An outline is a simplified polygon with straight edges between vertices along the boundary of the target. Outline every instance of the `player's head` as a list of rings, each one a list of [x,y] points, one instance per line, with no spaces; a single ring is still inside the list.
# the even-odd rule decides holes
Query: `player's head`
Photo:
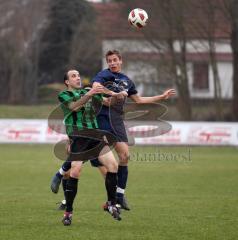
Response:
[[[69,88],[75,89],[79,89],[81,86],[81,81],[79,72],[77,70],[71,69],[72,70],[68,70],[64,75],[64,81],[65,85]]]
[[[121,70],[122,61],[122,57],[119,51],[117,50],[109,50],[106,54],[106,59],[108,66],[110,70],[110,71],[115,72],[120,72]]]

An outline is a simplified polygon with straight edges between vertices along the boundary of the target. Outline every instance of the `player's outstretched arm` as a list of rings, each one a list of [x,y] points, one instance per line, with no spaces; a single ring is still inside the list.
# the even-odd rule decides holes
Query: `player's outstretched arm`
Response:
[[[118,101],[119,100],[120,102],[120,97],[118,96],[114,97],[109,97],[107,98],[103,97],[103,103],[102,101],[103,105],[110,107],[109,106],[115,105]]]
[[[113,97],[122,98],[127,97],[128,95],[126,91],[124,91],[117,93],[110,90],[105,87],[100,83],[96,82],[94,82],[92,86],[93,86],[93,88],[97,87],[98,86],[102,86],[104,88],[104,92],[102,93],[109,95]]]
[[[169,89],[167,90],[166,90],[163,94],[150,97],[144,97],[140,96],[137,94],[131,95],[130,98],[137,103],[143,104],[148,103],[153,103],[164,99],[168,99],[168,98],[176,95],[176,93],[175,89]]]

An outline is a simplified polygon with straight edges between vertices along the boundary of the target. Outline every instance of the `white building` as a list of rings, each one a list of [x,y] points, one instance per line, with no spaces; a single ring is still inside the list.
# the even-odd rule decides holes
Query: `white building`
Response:
[[[160,55],[154,47],[144,39],[143,34],[130,26],[127,21],[126,15],[122,16],[119,10],[121,5],[113,3],[101,4],[94,4],[98,14],[98,19],[101,25],[102,41],[102,48],[103,56],[108,49],[117,49],[121,51],[124,57],[124,62],[125,62],[123,71],[131,78],[135,81],[139,91],[145,95],[152,95],[168,87],[171,87],[172,82],[168,73],[163,72],[163,68],[156,66],[159,61]],[[214,83],[212,69],[209,60],[208,41],[189,37],[190,38],[187,44],[187,57],[186,55],[189,81],[189,88],[191,97],[194,98],[205,99],[203,98],[212,99],[214,96]],[[229,35],[227,37],[224,33],[217,36],[216,44],[216,57],[218,65],[218,69],[222,93],[222,97],[225,99],[232,99],[232,75],[233,71],[232,66],[232,56]],[[175,41],[174,45],[177,52],[180,52],[179,43]],[[103,67],[107,66],[103,59]]]

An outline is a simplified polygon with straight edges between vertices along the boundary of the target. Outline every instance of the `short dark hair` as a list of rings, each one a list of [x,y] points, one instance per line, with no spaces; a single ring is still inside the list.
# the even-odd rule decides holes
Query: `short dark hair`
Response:
[[[69,71],[65,72],[64,77],[64,81],[68,80],[68,72]]]
[[[68,80],[68,74],[69,70],[65,72],[64,75],[64,83],[67,87],[68,85],[66,84],[66,80]]]
[[[122,57],[119,51],[114,49],[115,50],[111,50],[107,51],[106,56],[105,54],[106,60],[108,56],[113,55],[115,54],[115,56],[116,54],[121,61]]]

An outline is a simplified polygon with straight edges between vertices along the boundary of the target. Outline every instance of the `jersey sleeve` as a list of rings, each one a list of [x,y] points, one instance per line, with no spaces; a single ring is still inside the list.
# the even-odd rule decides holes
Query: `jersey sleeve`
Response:
[[[103,85],[105,82],[105,77],[103,73],[103,71],[100,72],[93,78],[91,82],[92,82],[92,84],[95,82],[101,83]]]
[[[101,94],[97,94],[93,96],[94,99],[100,102],[104,101],[103,100],[103,95]]]
[[[135,85],[133,81],[130,81],[130,83],[131,83],[129,88],[128,91],[128,96],[130,96],[138,93],[138,91],[136,89]]]
[[[97,94],[93,96],[92,99],[92,106],[95,112],[95,116],[96,114],[97,116],[100,111],[103,105],[102,103],[103,99],[103,95],[101,94]]]
[[[62,93],[61,91],[58,95],[58,100],[62,103],[66,105],[68,105],[70,102],[75,101],[74,96],[69,93],[70,92],[64,91]]]

